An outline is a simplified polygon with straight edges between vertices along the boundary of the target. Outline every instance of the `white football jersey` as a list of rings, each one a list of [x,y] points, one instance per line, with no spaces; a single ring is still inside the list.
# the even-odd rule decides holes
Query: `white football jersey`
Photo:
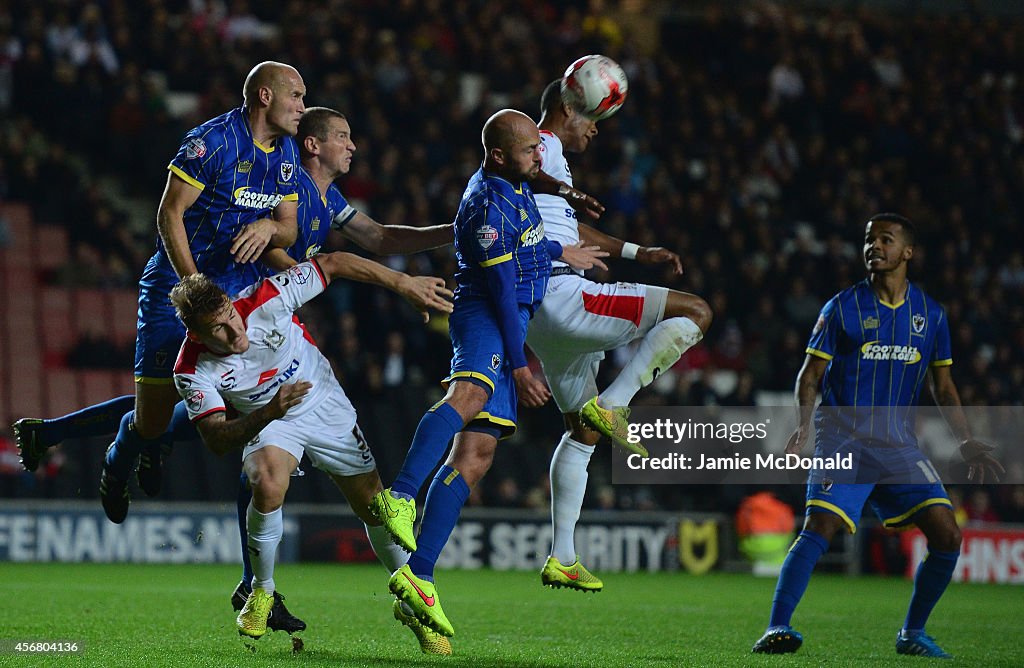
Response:
[[[579,233],[576,212],[562,197],[535,193],[535,199],[543,221],[546,237],[564,245],[573,245],[579,242]],[[541,157],[541,169],[550,176],[571,186],[573,182],[568,164],[564,156],[562,144],[557,135],[545,130],[540,130],[541,143],[539,148]]]
[[[354,410],[337,381],[327,360],[321,353],[293,312],[303,304],[322,292],[328,283],[315,261],[307,261],[259,282],[243,291],[232,302],[245,323],[250,345],[246,353],[226,355],[214,353],[198,342],[187,338],[181,349],[174,370],[174,382],[186,405],[190,419],[194,421],[218,411],[224,411],[228,402],[241,414],[248,414],[270,402],[282,384],[304,381],[312,382],[312,387],[301,403],[290,409],[283,420],[296,419],[313,410],[334,392],[341,395],[342,403],[354,415]]]

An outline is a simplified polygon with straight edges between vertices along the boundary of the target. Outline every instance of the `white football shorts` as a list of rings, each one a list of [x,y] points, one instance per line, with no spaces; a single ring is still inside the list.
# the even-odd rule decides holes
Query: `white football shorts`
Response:
[[[300,462],[304,451],[314,466],[330,474],[346,477],[370,472],[376,469],[376,464],[368,445],[356,421],[356,413],[344,396],[343,391],[339,387],[329,393],[316,409],[294,420],[282,419],[271,422],[243,450],[243,460],[254,452],[269,445],[275,446],[289,452]]]
[[[630,283],[597,283],[575,274],[551,276],[545,296],[529,326],[527,343],[540,359],[555,402],[563,413],[575,412],[599,392],[596,383],[598,367],[606,351],[615,349],[645,335],[663,319],[668,292],[668,288]]]

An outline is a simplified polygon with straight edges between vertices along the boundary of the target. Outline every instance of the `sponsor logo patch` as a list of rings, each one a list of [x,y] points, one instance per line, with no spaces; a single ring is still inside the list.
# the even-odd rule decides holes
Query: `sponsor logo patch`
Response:
[[[483,250],[489,250],[497,240],[499,236],[498,231],[492,226],[488,225],[484,225],[476,230],[476,237],[479,244]]]
[[[880,325],[880,320],[872,315],[871,317],[866,318],[862,321],[862,325],[863,329],[877,329]]]
[[[194,137],[188,140],[185,144],[185,149],[186,159],[190,160],[197,158],[201,158],[205,156],[207,152],[207,148],[204,141],[200,138]]]
[[[236,171],[239,173],[247,174],[251,171],[253,164],[251,161],[240,161],[237,166]]]
[[[198,412],[202,407],[205,397],[204,393],[197,389],[198,390],[193,390],[186,395],[186,401],[188,408],[194,412]]]
[[[819,315],[817,320],[813,329],[813,334],[818,334],[824,327],[825,323],[825,319],[823,315]]]
[[[308,264],[299,264],[288,269],[288,273],[295,281],[298,285],[304,285],[312,278],[313,270],[312,266]]]

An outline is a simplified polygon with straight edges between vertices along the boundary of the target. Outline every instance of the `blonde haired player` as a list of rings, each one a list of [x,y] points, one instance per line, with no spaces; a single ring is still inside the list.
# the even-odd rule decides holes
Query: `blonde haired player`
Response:
[[[331,366],[294,315],[295,310],[325,290],[331,279],[346,278],[382,285],[395,291],[426,315],[428,307],[450,314],[452,294],[440,278],[409,276],[346,252],[319,255],[249,287],[233,300],[203,273],[186,276],[171,290],[170,299],[188,334],[174,367],[174,384],[206,446],[218,455],[241,450],[244,469],[254,492],[245,518],[254,575],[250,593],[235,623],[240,635],[256,639],[264,636],[274,599],[275,555],[283,533],[282,507],[291,475],[305,452],[313,464],[329,474],[364,524],[373,549],[390,572],[405,564],[406,556],[367,509],[370,499],[382,489],[374,458],[357,424],[355,410],[334,375]],[[438,636],[432,653],[451,653],[447,640]],[[238,411],[238,417],[227,417],[228,402]]]
[[[564,263],[556,260],[544,298],[529,328],[527,343],[540,359],[555,402],[563,413],[566,429],[553,455],[550,468],[553,535],[552,551],[540,574],[544,585],[599,592],[604,584],[581,564],[574,545],[574,532],[586,490],[588,463],[601,433],[623,448],[647,456],[644,446],[626,441],[628,407],[636,393],[675,363],[687,349],[699,342],[713,320],[711,309],[701,297],[656,286],[627,283],[595,283]],[[591,199],[575,189],[565,154],[583,152],[597,133],[596,122],[584,116],[562,101],[559,79],[548,84],[541,98],[541,176],[561,183],[557,196],[542,194],[551,188],[535,188],[537,202],[548,238],[570,247],[582,240],[614,256],[649,264],[670,264],[677,275],[683,272],[678,254],[659,247],[642,247],[602,233],[577,220],[577,211],[566,206],[567,201]],[[612,384],[599,394],[595,376],[605,352],[640,339],[636,353]],[[577,208],[595,217],[603,208],[589,203]]]

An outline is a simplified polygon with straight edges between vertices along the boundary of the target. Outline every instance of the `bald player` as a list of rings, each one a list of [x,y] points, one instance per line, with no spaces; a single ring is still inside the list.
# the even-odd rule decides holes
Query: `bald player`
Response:
[[[108,518],[115,523],[124,522],[130,501],[127,482],[141,452],[143,456],[138,475],[140,486],[151,496],[159,492],[161,440],[179,397],[172,381],[174,361],[186,333],[167,295],[180,278],[202,272],[231,296],[245,287],[244,265],[256,261],[267,247],[290,247],[296,239],[297,166],[298,158],[295,142],[281,140],[296,133],[304,107],[305,86],[299,73],[290,65],[267,61],[254,66],[243,84],[243,105],[206,122],[188,132],[168,167],[168,180],[157,212],[158,244],[140,279],[139,313],[135,363],[136,398],[134,409],[121,418],[117,435],[105,458],[100,481],[101,500]]]
[[[406,459],[391,488],[376,495],[370,509],[399,544],[413,553],[408,562],[393,574],[388,587],[421,623],[448,637],[455,630],[443,612],[433,583],[435,562],[452,531],[471,489],[489,469],[498,441],[515,433],[517,400],[530,407],[542,406],[550,396],[546,387],[530,373],[523,348],[528,324],[545,292],[553,258],[583,269],[603,265],[595,249],[561,245],[545,238],[542,220],[528,182],[537,176],[540,166],[538,126],[526,115],[514,110],[501,110],[488,119],[481,134],[485,154],[482,166],[470,179],[455,219],[455,242],[458,265],[453,313],[448,321],[454,351],[445,398],[426,412],[418,427]],[[415,497],[455,437],[455,447],[430,484],[419,539],[414,538]]]

